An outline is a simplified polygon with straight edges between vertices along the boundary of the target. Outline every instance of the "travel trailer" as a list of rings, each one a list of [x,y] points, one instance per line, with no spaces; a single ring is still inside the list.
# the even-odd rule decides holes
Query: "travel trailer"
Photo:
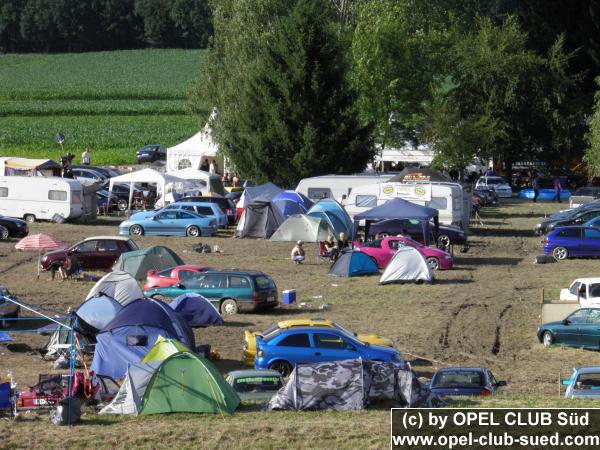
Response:
[[[438,210],[440,223],[459,226],[466,231],[468,227],[470,211],[467,203],[466,208],[463,198],[463,190],[460,184],[456,183],[434,182],[406,183],[396,182],[379,182],[353,188],[348,196],[342,200],[342,204],[351,217],[359,213],[380,205],[393,198],[400,198],[417,204],[434,208]]]
[[[5,176],[0,178],[0,215],[22,218],[31,223],[37,220],[52,220],[57,214],[65,219],[76,219],[82,215],[83,191],[81,183],[75,180],[53,177],[39,177]]]
[[[369,174],[358,174],[356,175],[330,175],[320,176],[302,179],[297,186],[296,191],[315,201],[325,198],[330,198],[341,202],[343,196],[348,196],[353,188],[386,181],[396,174],[383,174],[379,175]]]

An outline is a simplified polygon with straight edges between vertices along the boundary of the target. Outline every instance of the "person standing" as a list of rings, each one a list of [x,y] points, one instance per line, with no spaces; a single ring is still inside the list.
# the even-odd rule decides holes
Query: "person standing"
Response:
[[[82,154],[81,157],[83,166],[84,165],[90,165],[91,159],[91,153],[89,149],[90,148],[85,148],[85,150]]]
[[[554,188],[554,192],[553,203],[555,200],[559,203],[561,203],[560,194],[561,196],[561,185],[559,177],[555,177],[553,183]]]
[[[534,174],[531,182],[534,195],[533,198],[533,202],[537,202],[537,199],[539,195],[539,182],[538,175],[536,174]]]

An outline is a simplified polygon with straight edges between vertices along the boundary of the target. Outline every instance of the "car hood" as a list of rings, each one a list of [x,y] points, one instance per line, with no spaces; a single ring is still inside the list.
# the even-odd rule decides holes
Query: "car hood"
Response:
[[[553,321],[555,322],[550,322],[542,324],[539,328],[540,329],[552,328],[556,326],[562,325],[562,321]]]
[[[132,215],[129,220],[134,220],[145,219],[153,216],[156,212],[152,211],[145,211],[143,212],[139,212]]]
[[[57,257],[66,256],[67,252],[67,249],[65,248],[61,248],[59,249],[51,250],[46,252],[43,256],[46,257]]]

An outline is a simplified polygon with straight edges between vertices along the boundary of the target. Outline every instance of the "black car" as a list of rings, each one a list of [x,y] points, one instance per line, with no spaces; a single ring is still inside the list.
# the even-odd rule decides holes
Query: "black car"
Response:
[[[108,214],[114,211],[126,211],[128,208],[128,200],[117,196],[113,192],[113,195],[110,195],[110,206],[108,206],[109,191],[101,189],[96,192],[97,204],[97,214]]]
[[[23,220],[2,216],[0,216],[0,239],[3,240],[7,239],[10,237],[16,237],[20,238],[28,235],[29,231],[27,223]]]
[[[596,218],[600,216],[600,205],[595,207],[578,208],[570,211],[573,211],[564,215],[566,216],[556,218],[552,218],[543,221],[537,224],[535,231],[538,234],[546,234],[559,227],[574,225],[579,225]]]
[[[221,209],[228,217],[228,224],[231,225],[235,224],[236,218],[236,208],[234,204],[230,199],[222,197],[202,196],[190,196],[177,200],[177,202],[197,202],[214,203],[218,205]]]
[[[150,144],[144,146],[137,150],[136,157],[138,164],[149,163],[166,160],[166,148],[162,145],[154,144]]]
[[[86,165],[71,165],[72,169],[84,169],[93,171],[101,174],[104,178],[108,179],[120,175],[120,173],[113,169],[109,168],[96,166]]]
[[[593,197],[596,199],[600,198],[600,187],[594,186],[585,186],[587,187],[582,187],[576,190],[574,194],[572,195],[577,196],[588,196]]]

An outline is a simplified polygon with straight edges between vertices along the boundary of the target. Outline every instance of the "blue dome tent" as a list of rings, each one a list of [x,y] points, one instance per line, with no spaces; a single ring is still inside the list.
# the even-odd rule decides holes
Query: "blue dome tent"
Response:
[[[83,334],[89,336],[94,336],[116,317],[123,307],[120,303],[110,296],[99,294],[84,301],[75,312],[79,319],[78,323],[78,327]]]
[[[222,325],[224,322],[217,309],[202,295],[193,293],[189,293],[178,296],[168,305],[183,317],[190,327],[202,327],[210,325]]]
[[[288,217],[295,214],[305,214],[313,205],[312,201],[302,194],[291,190],[286,190],[275,196],[272,200],[285,216]]]
[[[318,212],[320,211],[325,212],[331,215],[335,215],[344,225],[346,229],[345,233],[348,238],[352,229],[352,221],[345,210],[341,204],[336,201],[332,199],[323,199],[318,202],[312,206],[308,212],[309,215],[314,212]]]
[[[368,256],[360,251],[352,250],[344,251],[331,267],[328,275],[349,277],[369,275],[379,274],[379,273],[376,263]]]

